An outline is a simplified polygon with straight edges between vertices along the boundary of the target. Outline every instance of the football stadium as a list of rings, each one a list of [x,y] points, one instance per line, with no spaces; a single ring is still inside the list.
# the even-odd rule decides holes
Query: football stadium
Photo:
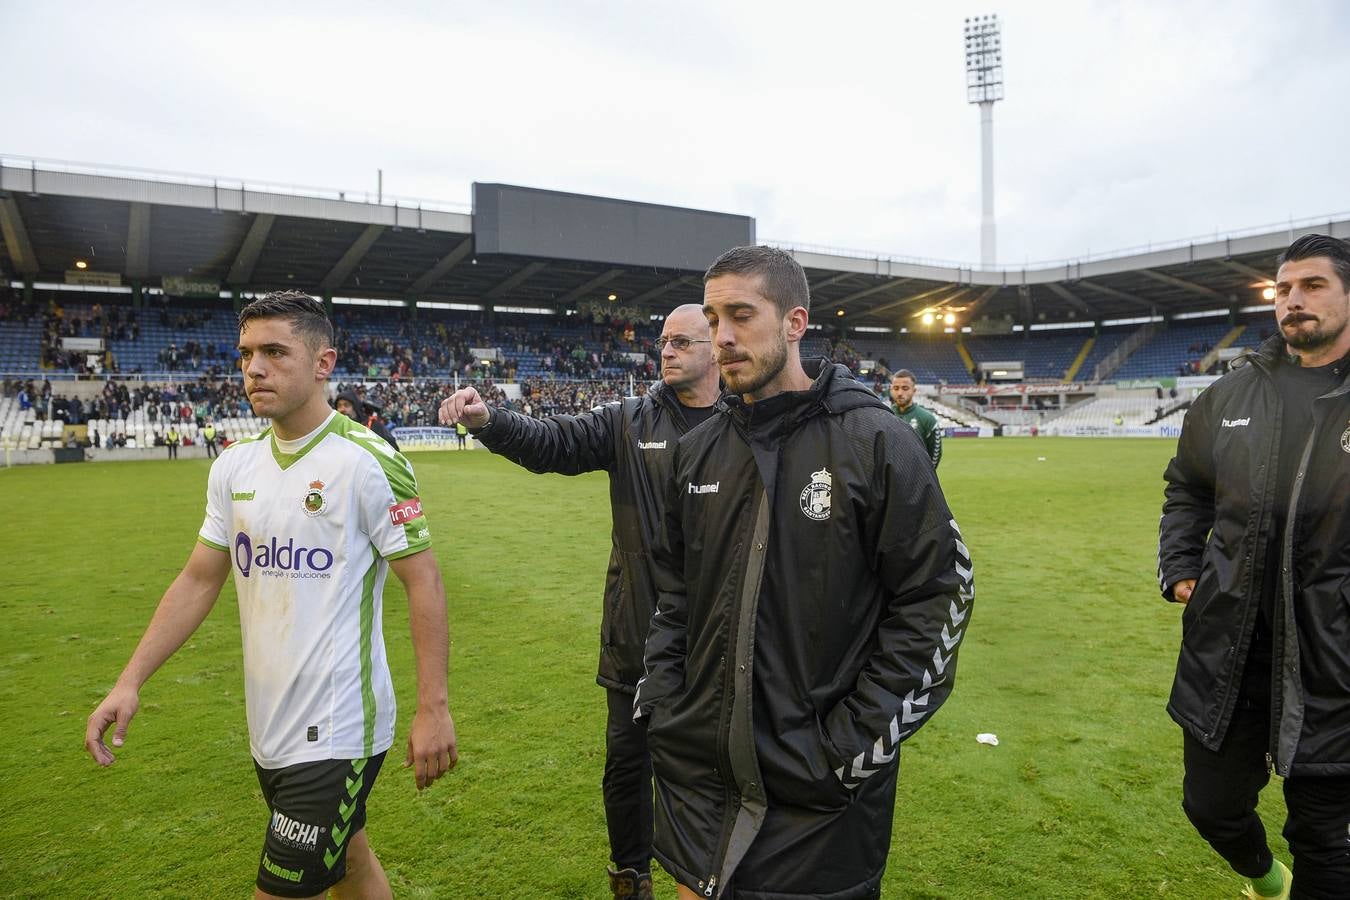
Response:
[[[937,478],[973,564],[974,610],[960,634],[960,677],[939,714],[879,756],[899,769],[882,898],[1212,898],[1238,896],[1243,879],[1198,835],[1182,806],[1182,733],[1166,712],[1182,634],[1182,606],[1160,599],[1159,510],[1185,417],[1214,383],[1276,334],[1277,257],[1305,234],[1350,240],[1350,214],[1339,213],[1019,266],[993,262],[992,205],[986,205],[987,258],[964,263],[769,239],[751,214],[483,180],[458,204],[388,194],[4,154],[0,168],[0,498],[22,521],[0,531],[0,605],[15,630],[0,658],[0,707],[10,728],[1,781],[10,812],[0,824],[0,895],[16,897],[235,897],[251,887],[272,801],[254,768],[240,643],[241,579],[227,578],[209,614],[139,691],[139,710],[109,768],[90,761],[83,731],[198,543],[213,465],[241,454],[270,423],[247,394],[238,313],[255,300],[294,290],[317,299],[332,324],[336,363],[323,391],[361,425],[392,438],[417,473],[406,515],[426,515],[420,547],[434,548],[449,622],[449,695],[459,762],[425,792],[403,762],[418,698],[417,619],[394,552],[383,596],[382,630],[399,716],[364,826],[397,898],[624,897],[606,876],[606,711],[595,676],[617,506],[604,465],[578,474],[537,474],[440,417],[441,403],[470,386],[490,405],[544,422],[647,396],[662,377],[665,319],[679,306],[704,303],[704,271],[728,249],[761,244],[781,250],[804,270],[811,303],[800,357],[827,360],[888,405],[893,373],[908,371],[942,438]],[[986,113],[1003,94],[986,20],[966,20],[970,99]],[[1291,862],[1278,777],[1257,807],[1277,861]],[[676,878],[653,862],[653,896],[675,898]],[[327,501],[317,481],[303,514],[318,517]],[[285,882],[293,874],[264,856],[262,866]]]

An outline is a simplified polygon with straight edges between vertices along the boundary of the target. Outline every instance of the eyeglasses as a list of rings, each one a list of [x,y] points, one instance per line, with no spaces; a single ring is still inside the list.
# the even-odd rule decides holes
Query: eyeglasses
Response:
[[[657,351],[662,353],[667,345],[671,345],[678,351],[682,352],[688,350],[692,344],[699,343],[712,343],[711,339],[693,339],[682,336],[667,338],[663,336],[654,341]]]

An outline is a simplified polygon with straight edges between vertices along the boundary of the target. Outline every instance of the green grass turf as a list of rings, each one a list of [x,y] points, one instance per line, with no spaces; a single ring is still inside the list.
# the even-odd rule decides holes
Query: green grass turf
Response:
[[[933,721],[905,745],[892,853],[883,891],[886,898],[1177,897],[1235,897],[1239,881],[1194,833],[1180,811],[1180,732],[1165,715],[1181,609],[1158,599],[1154,581],[1156,526],[1170,441],[1045,439],[948,441],[941,478],[975,559],[977,598],[954,695]],[[247,750],[235,592],[229,584],[201,630],[142,690],[142,708],[114,767],[96,768],[81,748],[85,718],[114,681],[162,593],[188,555],[202,515],[207,463],[188,460],[0,469],[0,493],[12,524],[0,533],[0,609],[9,632],[0,647],[0,797],[0,896],[101,897],[240,897],[249,893],[267,817]],[[395,748],[370,801],[368,831],[400,898],[603,897],[607,847],[599,789],[603,756],[604,694],[593,680],[609,524],[605,476],[535,476],[482,452],[414,455],[449,598],[452,636],[451,699],[462,749],[459,768],[421,796],[398,763],[415,699],[405,599],[394,578],[385,594],[386,639],[402,710]],[[1282,797],[1272,788],[1261,807],[1281,857]],[[672,881],[658,874],[658,897],[674,897]],[[979,745],[975,734],[997,732],[999,747]]]

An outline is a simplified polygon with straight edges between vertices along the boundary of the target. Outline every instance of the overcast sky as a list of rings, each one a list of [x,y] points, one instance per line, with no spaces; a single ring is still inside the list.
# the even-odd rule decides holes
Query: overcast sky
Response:
[[[965,262],[979,260],[979,111],[964,100],[963,16],[997,12],[1004,24],[1006,98],[994,108],[999,263],[1055,259],[1350,210],[1346,85],[1350,85],[1350,4],[1341,0],[1064,2],[922,3],[657,2],[295,3],[73,3],[0,0],[0,153],[372,192],[381,167],[386,194],[469,204],[472,181],[496,181],[752,215],[760,238]]]

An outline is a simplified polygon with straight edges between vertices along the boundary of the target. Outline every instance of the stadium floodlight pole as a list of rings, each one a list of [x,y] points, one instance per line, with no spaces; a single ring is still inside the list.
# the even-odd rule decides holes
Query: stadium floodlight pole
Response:
[[[980,109],[982,172],[981,261],[982,267],[993,268],[996,258],[996,244],[994,212],[993,141],[993,104],[1004,98],[1001,29],[997,14],[965,18],[964,35],[967,81],[967,98],[969,103],[978,104]]]

